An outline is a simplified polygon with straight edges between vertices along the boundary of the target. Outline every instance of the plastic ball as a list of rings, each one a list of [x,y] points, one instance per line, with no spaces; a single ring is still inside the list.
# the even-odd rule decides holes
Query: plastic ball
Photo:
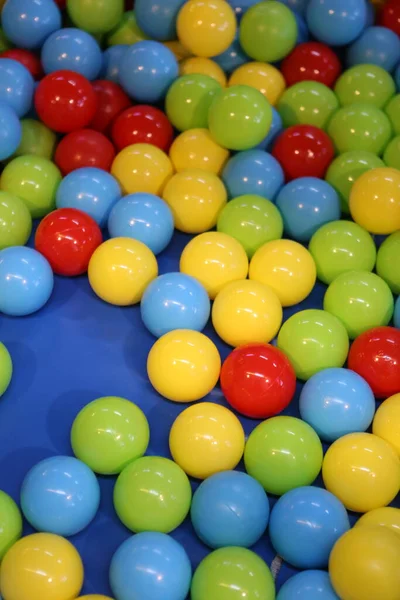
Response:
[[[389,286],[393,293],[399,295],[400,293],[400,231],[399,231],[392,234],[386,238],[380,247],[377,254],[376,272]]]
[[[323,84],[316,81],[301,81],[285,89],[279,101],[277,107],[285,127],[297,125],[309,125],[323,129],[325,129],[331,118],[340,106],[336,95],[330,88]]]
[[[361,516],[355,524],[354,527],[369,526],[381,526],[389,529],[397,534],[400,534],[400,511],[398,508],[390,507],[383,507],[368,512]]]
[[[239,39],[239,34],[237,30],[234,40],[231,44],[225,51],[218,55],[213,57],[213,59],[223,70],[227,75],[231,74],[234,70],[244,63],[248,62],[249,58],[245,53],[242,48]]]
[[[377,26],[366,28],[361,35],[349,48],[347,52],[347,60],[348,64],[353,65],[366,63],[369,64],[375,64],[390,72],[395,68],[400,59],[400,42],[399,37],[396,33],[385,27]]]
[[[327,127],[327,131],[333,142],[338,153],[341,153],[353,150],[365,150],[380,155],[383,151],[391,137],[391,127],[389,119],[383,111],[371,104],[352,104],[343,107],[334,114]]]
[[[117,84],[119,84],[119,80],[120,66],[122,58],[125,52],[129,46],[126,44],[118,44],[108,48],[103,52],[102,61],[102,67],[100,71],[99,77],[103,80],[107,80]],[[128,105],[130,105],[130,101]]]
[[[195,128],[207,128],[209,109],[214,98],[221,89],[221,85],[214,79],[207,75],[195,73],[181,76],[171,85],[166,96],[165,107],[167,116],[174,127],[180,131],[184,131]]]
[[[156,146],[165,152],[167,152],[173,140],[174,134],[172,126],[163,112],[155,107],[144,105],[136,105],[138,106],[128,108],[118,115],[114,121],[112,127],[112,139],[117,149],[120,150],[130,145],[138,143],[146,143]]]
[[[111,2],[104,2],[104,0],[67,0],[67,8],[68,14],[75,25],[81,29],[93,34],[101,34],[106,33],[118,25],[123,16],[124,4],[123,0],[114,0]]]
[[[387,0],[381,9],[379,16],[379,22],[381,25],[390,29],[399,35],[400,35],[400,13],[398,4],[396,0]]]
[[[208,76],[216,80],[222,87],[226,87],[227,83],[227,78],[222,68],[213,60],[203,57],[194,56],[187,58],[180,62],[180,76],[191,74],[200,74]]]
[[[202,402],[191,406],[179,414],[171,428],[169,438],[170,451],[174,461],[190,476],[199,479],[205,479],[216,473],[234,469],[242,458],[245,444],[245,435],[239,419],[228,409],[217,404]]]
[[[40,48],[48,36],[61,27],[61,14],[59,9],[53,0],[36,0],[33,4],[31,0],[7,0],[6,5],[2,11],[2,27],[7,38],[16,45],[25,48],[33,49]]]
[[[331,585],[329,575],[326,571],[316,570],[307,570],[296,574],[288,579],[280,589],[276,600],[339,600]]]
[[[56,134],[42,123],[33,119],[25,118],[20,121],[22,135],[20,143],[13,156],[36,155],[51,160],[53,155],[57,140]]]
[[[2,560],[7,552],[20,538],[22,534],[22,517],[19,508],[12,498],[3,491],[0,491],[0,522],[1,526],[0,533],[0,558]]]
[[[246,85],[254,88],[258,90],[264,95],[271,105],[276,105],[286,86],[285,79],[279,70],[272,65],[260,62],[248,62],[236,69],[232,74],[229,80],[229,86],[240,85]]]
[[[198,128],[185,131],[176,137],[170,148],[169,155],[174,168],[178,173],[187,169],[201,169],[218,175],[225,165],[229,157],[229,152],[224,148],[215,142],[208,130],[203,128]]]
[[[394,134],[399,135],[400,133],[400,94],[394,95],[384,108],[384,112],[388,117],[390,121]]]
[[[153,0],[149,2],[148,0],[137,0],[135,4],[135,16],[139,26],[150,38],[161,41],[173,40],[177,38],[176,31],[176,22],[180,9],[186,0]]]
[[[228,192],[230,198],[234,198],[245,195],[256,195],[267,199],[273,201],[279,191],[284,183],[284,176],[282,168],[277,159],[263,150],[257,149],[253,149],[242,152],[239,152],[230,158],[222,172],[222,178]]]
[[[95,115],[90,124],[91,129],[104,133],[108,132],[113,122],[121,112],[128,108],[131,104],[130,99],[120,86],[112,81],[98,80],[93,82],[92,86],[95,92],[97,100],[97,107]]]
[[[1,234],[0,241],[0,250],[12,246],[21,246],[25,245],[29,238],[32,228],[32,219],[29,211],[24,202],[18,197],[12,194],[6,192],[0,191],[0,230]]]
[[[30,73],[35,80],[40,80],[43,76],[43,71],[41,62],[39,57],[35,53],[25,49],[21,48],[14,48],[1,52],[0,58],[8,58],[20,62]],[[1,1],[0,3],[0,9],[1,7]]]
[[[390,443],[400,456],[400,438],[399,433],[400,411],[400,392],[399,392],[386,399],[380,406],[377,411],[374,418],[372,430],[374,434]]]
[[[400,136],[397,136],[392,139],[386,147],[383,156],[383,160],[386,166],[400,170]]]
[[[0,160],[8,159],[11,156],[16,152],[20,144],[22,135],[22,131],[19,119],[13,108],[3,102],[0,102]]]
[[[55,153],[54,160],[64,176],[77,169],[87,167],[93,167],[109,171],[116,154],[113,144],[109,141],[107,137],[101,133],[91,129],[82,129],[67,134],[59,143]]]
[[[360,103],[373,105],[378,108],[383,108],[395,93],[395,85],[393,79],[385,69],[377,65],[371,64],[357,64],[344,72],[337,81],[335,87],[335,92],[342,106]]]
[[[283,128],[282,120],[277,110],[272,106],[272,120],[271,125],[269,131],[267,135],[257,147],[259,149],[270,151],[273,144],[276,138],[281,132]]]
[[[26,115],[32,106],[34,90],[34,81],[29,71],[18,61],[6,58],[0,58],[0,102],[6,104],[9,108],[13,110],[18,117],[22,117]]]
[[[126,45],[130,46],[140,41],[150,39],[139,26],[137,22],[135,14],[133,10],[129,10],[123,13],[122,18],[116,27],[112,31],[107,34],[106,41],[108,46],[121,45]]]
[[[394,318],[394,326],[400,329],[400,301],[398,297],[395,303]]]
[[[0,342],[0,398],[6,391],[11,381],[13,370],[13,366],[11,357],[5,345]]]
[[[72,28],[64,28],[51,34],[46,40],[42,48],[41,57],[43,68],[46,74],[52,73],[61,70],[70,70],[78,73],[90,80],[96,79],[102,67],[102,55],[100,47],[96,40],[88,33],[80,29]]]
[[[316,42],[306,42],[296,46],[292,52],[284,59],[281,66],[282,74],[288,87],[302,81],[316,81],[331,88],[342,71],[340,60],[332,49],[327,45]]]
[[[367,8],[365,0],[310,0],[306,9],[307,24],[313,36],[318,40],[332,46],[342,46],[350,43],[358,37],[366,26],[367,16]]]
[[[125,148],[117,154],[112,165],[111,172],[121,186],[125,194],[139,193],[146,193],[160,195],[167,182],[173,174],[173,166],[168,156],[161,150],[155,146],[148,144],[135,144]]]

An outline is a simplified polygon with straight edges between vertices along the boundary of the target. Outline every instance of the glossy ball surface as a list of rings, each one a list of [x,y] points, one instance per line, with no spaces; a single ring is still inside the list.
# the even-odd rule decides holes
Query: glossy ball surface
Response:
[[[392,77],[385,69],[373,64],[357,64],[343,72],[337,81],[334,89],[342,106],[360,103],[372,105],[378,108],[383,108],[395,93],[395,85]]]
[[[290,127],[296,125],[309,125],[323,129],[326,129],[328,122],[332,116],[339,107],[339,103],[335,94],[330,88],[323,84],[316,81],[301,81],[287,88],[281,97],[278,103],[277,108],[285,127]]]
[[[61,27],[61,13],[55,2],[51,0],[37,0],[34,4],[29,0],[8,0],[2,11],[2,27],[7,38],[16,45],[25,48],[33,49],[40,48],[48,36]]]
[[[97,108],[94,117],[90,123],[90,128],[103,133],[108,133],[113,122],[119,114],[130,106],[131,102],[127,94],[123,91],[121,87],[112,81],[102,80],[95,80],[92,85],[96,95],[97,103]]]
[[[296,46],[294,50],[285,58],[281,66],[282,73],[288,86],[291,86],[301,81],[316,81],[332,88],[342,69],[340,61],[334,51],[327,45],[317,42],[306,42]]]
[[[208,58],[193,56],[185,59],[180,62],[180,75],[192,74],[196,73],[209,76],[217,81],[222,87],[226,87],[227,83],[227,78],[223,70],[215,61]]]
[[[100,47],[95,38],[85,31],[72,27],[70,28],[66,27],[51,34],[46,40],[41,51],[41,59],[44,71],[48,74],[61,70],[68,70],[76,72],[90,80],[94,80],[98,76],[102,66],[102,55]]]
[[[189,169],[201,169],[219,175],[226,163],[229,157],[229,151],[224,148],[215,142],[208,130],[204,128],[196,128],[185,131],[175,138],[170,148],[169,155],[175,170],[179,172]]]
[[[399,433],[400,411],[400,393],[396,393],[385,400],[378,409],[375,415],[372,428],[374,434],[390,443],[395,449],[400,456],[400,438]]]
[[[262,93],[272,106],[276,105],[286,86],[285,79],[279,70],[272,65],[261,62],[248,62],[236,69],[232,74],[229,80],[229,86],[242,85],[246,85],[254,88],[258,90]]]
[[[400,232],[395,232],[386,238],[378,250],[376,269],[377,273],[389,286],[393,293],[399,295],[400,293]]]
[[[381,25],[390,29],[398,35],[400,35],[400,12],[398,4],[396,0],[388,0],[383,6],[379,16],[379,22]]]
[[[332,46],[341,46],[349,44],[358,37],[366,25],[367,17],[367,8],[366,3],[362,0],[310,0],[307,6],[306,14],[307,24],[313,36],[320,41]]]
[[[347,54],[347,62],[351,65],[367,63],[377,65],[381,67],[390,73],[396,66],[400,59],[400,42],[399,37],[396,33],[385,27],[377,26],[367,28],[355,42],[349,48]]]
[[[34,81],[29,71],[18,61],[7,58],[0,58],[0,101],[10,107],[16,114],[20,118],[24,116],[28,113],[32,106],[34,90]]]
[[[2,102],[0,104],[0,160],[4,160],[10,158],[17,150],[20,144],[22,136],[22,130],[19,119],[13,108]]]
[[[45,125],[39,121],[32,119],[26,118],[21,120],[21,127],[22,135],[20,144],[17,149],[14,156],[33,155],[40,156],[49,160],[52,160],[57,140],[57,135]]]
[[[12,194],[6,192],[0,191],[0,250],[12,246],[21,246],[25,245],[29,238],[32,228],[32,219],[29,211],[24,202],[18,197]]]
[[[67,134],[59,143],[55,153],[54,160],[64,176],[73,171],[80,168],[91,167],[110,171],[116,153],[113,145],[106,136],[101,133],[91,129],[81,129]]]
[[[8,58],[20,62],[30,73],[35,80],[40,80],[43,76],[43,71],[40,59],[34,52],[20,48],[14,48],[1,52],[0,58]]]
[[[150,144],[134,144],[125,148],[119,152],[114,160],[111,168],[111,172],[121,186],[125,194],[131,194],[139,192],[160,195],[167,182],[173,174],[173,167],[171,162],[167,155],[157,147]]]
[[[253,149],[237,153],[229,159],[222,172],[222,178],[228,192],[229,198],[235,198],[248,194],[260,196],[269,200],[273,201],[284,183],[284,174],[281,166],[277,159],[267,152],[260,149]]]
[[[11,497],[3,491],[0,491],[0,516],[1,514],[0,523],[1,528],[0,531],[0,556],[2,561],[7,552],[16,542],[22,536],[22,518],[21,513],[17,505]]]
[[[220,84],[214,79],[207,75],[196,73],[181,76],[171,85],[166,95],[165,108],[168,118],[173,126],[180,131],[184,131],[195,128],[208,128],[208,117],[210,106],[214,98],[222,89]]]
[[[165,152],[167,152],[173,140],[174,134],[172,126],[163,112],[155,107],[144,105],[137,105],[137,106],[126,109],[114,120],[112,127],[112,139],[117,149],[120,150],[130,145],[138,143],[146,143],[156,146]]]
[[[103,0],[67,0],[67,10],[69,16],[76,26],[83,30],[93,34],[103,34],[115,28],[119,23],[123,16],[123,11],[124,5],[123,0],[115,0],[111,3]]]
[[[149,2],[148,0],[137,0],[135,4],[135,16],[139,26],[150,38],[162,41],[172,40],[176,39],[176,22],[180,9],[186,0],[153,0]]]
[[[333,142],[337,153],[342,153],[354,150],[365,150],[378,155],[382,154],[391,137],[391,127],[389,119],[383,111],[371,104],[352,104],[340,108],[333,116],[328,124],[327,131]]]

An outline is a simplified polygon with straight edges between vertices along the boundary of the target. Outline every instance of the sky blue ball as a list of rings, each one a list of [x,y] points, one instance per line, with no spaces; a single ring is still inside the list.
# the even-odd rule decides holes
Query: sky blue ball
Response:
[[[61,70],[70,70],[78,73],[90,80],[96,79],[99,74],[102,67],[103,61],[102,53],[99,45],[93,36],[82,30],[75,28],[64,28],[55,32],[48,37],[42,48],[41,57],[43,68],[46,74]]]
[[[395,302],[394,319],[394,323],[395,327],[399,328],[400,330],[400,295]]]
[[[113,206],[121,197],[122,193],[118,182],[112,175],[105,171],[97,168],[85,167],[76,170],[68,174],[61,182],[57,190],[56,197],[56,204],[57,208],[73,208],[81,210],[90,215],[102,228],[106,225],[108,217]]]
[[[169,535],[156,532],[143,532],[130,537],[119,547],[112,558],[109,575],[111,588],[114,596],[120,600],[135,600],[139,598],[155,600],[185,600],[189,591],[192,573],[190,561],[183,547]]]
[[[90,468],[81,461],[73,457],[65,456],[55,456],[37,463],[27,474],[23,482],[21,492],[21,506],[24,516],[32,526],[39,531],[52,533],[66,537],[74,535],[86,528],[96,515],[100,501],[100,488],[96,477]]]
[[[347,50],[347,65],[352,66],[359,64],[373,64],[381,67],[390,73],[400,60],[400,40],[397,34],[385,27],[375,26],[366,28],[361,35]]]
[[[179,11],[186,0],[136,0],[135,5],[135,16],[138,25],[144,33],[152,39],[160,41],[166,41],[177,39],[176,27],[176,23]]]
[[[145,40],[131,45],[122,58],[120,66],[120,83],[126,92],[133,98],[139,102],[152,103],[161,101],[165,96],[170,86],[179,74],[178,62],[173,53],[163,44],[158,42]]]
[[[240,66],[252,60],[246,55],[242,49],[240,44],[238,30],[236,34],[235,38],[231,45],[222,53],[212,58],[224,71],[228,75],[229,75]]]
[[[281,588],[277,596],[276,600],[340,600],[336,594],[331,584],[329,575],[326,571],[314,570],[306,570],[295,575],[286,581]]]
[[[159,337],[170,331],[178,329],[186,329],[198,331],[202,331],[207,323],[210,315],[210,301],[204,286],[194,278],[182,273],[174,272],[162,275],[153,280],[146,289],[141,302],[141,314],[144,325],[154,336]]]
[[[288,237],[300,242],[308,242],[316,231],[323,225],[329,222],[340,219],[341,213],[339,196],[334,188],[328,183],[323,180],[313,177],[302,177],[289,182],[281,189],[276,199],[276,204],[280,211],[284,222],[284,228]]]
[[[0,250],[0,313],[12,316],[24,316],[35,312],[42,308],[50,298],[53,288],[53,272],[47,260],[36,250],[23,246],[15,246]]]
[[[310,0],[277,0],[280,2],[284,4],[293,11],[301,15],[305,15],[307,6],[309,1]]]
[[[269,131],[267,135],[264,139],[257,147],[257,149],[265,150],[269,151],[272,147],[274,142],[278,135],[282,132],[283,128],[283,124],[282,119],[280,115],[276,109],[272,106],[272,120],[271,125]]]
[[[26,115],[31,108],[33,102],[34,86],[34,80],[30,73],[20,62],[6,58],[0,58],[0,102],[6,103],[14,110],[18,117],[22,117]]]
[[[276,503],[271,512],[269,526],[269,534],[271,542],[276,552],[287,562],[293,566],[302,569],[327,568],[330,553],[335,543],[350,527],[347,511],[341,501],[331,493],[324,489],[311,486],[306,486],[291,490],[282,496]]]
[[[301,417],[314,428],[322,440],[332,442],[349,433],[366,431],[372,422],[375,410],[375,401],[373,393],[368,383],[358,374],[348,369],[342,368],[329,368],[314,374],[305,384],[300,395],[299,406]]]
[[[49,35],[61,27],[61,13],[56,3],[52,0],[7,0],[1,14],[2,28],[7,38],[11,41],[18,47],[33,49],[40,48]]]
[[[269,500],[263,488],[256,480],[245,473],[236,471],[225,471],[211,476],[200,484],[193,497],[191,509],[191,520],[197,535],[205,544],[214,549],[229,546],[250,547],[256,543],[264,533],[268,524],[269,514]]]
[[[0,104],[0,160],[4,160],[10,157],[17,149],[21,140],[22,131],[19,119],[14,110],[2,101]]]
[[[110,213],[108,220],[108,228],[110,237],[129,237],[141,241],[150,248],[155,255],[163,251],[168,245],[172,238],[174,230],[174,221],[172,213],[169,207],[162,199],[155,195],[146,193],[134,193],[126,196],[122,198],[115,204]]]
[[[336,46],[342,46],[353,42],[361,33],[366,26],[367,20],[367,4],[365,0],[309,0],[306,12],[306,20],[311,34],[318,40],[329,45]]]
[[[122,58],[125,52],[129,47],[129,45],[121,44],[111,46],[103,52],[103,64],[101,72],[99,76],[101,79],[105,79],[111,81],[118,84],[119,82],[119,78],[120,66]]]
[[[222,179],[228,191],[229,199],[248,194],[255,194],[273,201],[275,197],[284,183],[284,173],[278,161],[270,154],[262,150],[256,149],[239,152],[228,161],[222,173]]]

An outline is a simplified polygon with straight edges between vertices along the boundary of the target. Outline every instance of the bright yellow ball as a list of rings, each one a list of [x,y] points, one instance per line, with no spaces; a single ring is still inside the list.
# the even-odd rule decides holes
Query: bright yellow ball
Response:
[[[164,335],[157,340],[151,349],[147,361],[147,370],[150,381],[159,394],[168,399],[177,402],[190,402],[198,400],[207,395],[217,384],[221,367],[220,355],[214,343],[205,335],[197,331],[180,329],[172,331]]]
[[[129,238],[120,237],[110,239],[99,246],[93,254],[90,260],[88,270],[89,282],[94,292],[103,300],[111,304],[122,306],[132,305],[139,302],[147,285],[158,276],[158,266],[156,258],[150,249],[142,242]]]
[[[2,596],[8,600],[74,600],[80,592],[83,582],[83,567],[81,559],[75,547],[67,540],[57,535],[46,533],[38,533],[24,537],[14,544],[4,557],[1,567],[0,586]]]
[[[400,457],[400,393],[398,393],[385,400],[380,406],[375,414],[373,422],[373,433],[391,444],[399,455]]]
[[[279,299],[274,291],[267,286],[256,281],[243,280],[230,283],[219,292],[213,304],[212,313],[212,320],[215,330],[224,342],[235,347],[250,343],[268,343],[275,337],[282,323],[282,309]]]
[[[386,506],[393,500],[399,491],[400,485],[400,460],[392,446],[388,443],[375,435],[366,433],[352,433],[344,436],[335,441],[329,448],[325,455],[322,470],[323,478],[326,489],[331,492],[341,500],[348,510],[364,513],[374,509]]]
[[[237,25],[235,13],[229,4],[224,0],[189,0],[182,7],[178,15],[177,24],[177,29],[178,37],[184,47],[191,51],[193,55],[201,57],[211,57],[219,55],[227,49],[231,44],[235,37]]]
[[[178,172],[188,169],[201,169],[218,175],[222,170],[229,158],[229,151],[224,148],[215,142],[207,129],[198,128],[187,130],[180,134],[175,140],[171,146],[169,153],[174,169]]]
[[[370,170],[361,175],[354,184],[351,190],[349,204],[350,212],[355,222],[372,234],[390,234],[400,229],[400,171],[393,168],[383,167]]]
[[[209,232],[200,235],[191,240],[183,250],[180,261],[180,271],[197,279],[206,289],[211,299],[215,298],[219,291],[228,283],[246,278],[248,271],[248,260],[246,252],[238,241],[227,234],[216,232]]]
[[[204,479],[218,472],[234,469],[240,461],[244,452],[245,436],[241,423],[234,413],[223,406],[207,402],[203,402],[192,406],[183,411],[175,420],[170,431],[169,442],[171,454],[175,462],[190,476],[200,479]]]
[[[170,41],[164,42],[164,44],[175,56],[178,62],[182,60],[184,60],[188,58],[192,55],[190,51],[182,45],[180,41],[178,40],[174,40]]]
[[[377,525],[389,528],[394,532],[400,535],[400,509],[392,507],[383,507],[371,511],[365,514],[357,521],[355,525],[356,527],[368,525]]]
[[[283,239],[279,239],[265,244],[255,252],[250,264],[249,278],[270,286],[276,293],[283,307],[292,306],[301,302],[311,293],[316,280],[316,268],[314,260],[310,252],[297,242]]]
[[[227,83],[227,78],[222,68],[214,61],[208,58],[200,57],[191,57],[184,60],[180,63],[180,75],[193,74],[201,74],[206,75],[216,80],[222,87],[226,87]]]
[[[168,156],[161,150],[155,146],[148,144],[135,144],[125,148],[116,155],[111,168],[111,173],[119,182],[125,194],[129,194],[138,192],[151,193],[156,195],[160,195],[167,182],[173,174],[173,166]]]
[[[232,74],[229,80],[228,86],[241,85],[246,85],[259,90],[272,105],[276,105],[285,89],[286,85],[285,80],[280,71],[275,67],[267,63],[257,62],[249,62],[237,68]]]

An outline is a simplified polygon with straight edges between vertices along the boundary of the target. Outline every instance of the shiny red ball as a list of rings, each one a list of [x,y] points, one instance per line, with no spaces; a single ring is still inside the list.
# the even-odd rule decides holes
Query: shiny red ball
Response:
[[[228,403],[238,412],[248,417],[259,419],[264,419],[279,413],[287,407],[293,398],[296,387],[296,377],[294,369],[286,355],[279,349],[269,344],[249,344],[235,349],[226,359],[223,364],[220,377],[222,391]]]
[[[94,167],[108,171],[110,171],[111,165],[114,159],[116,153],[113,145],[106,136],[99,132],[89,129],[82,129],[68,134],[61,140],[56,149],[54,160],[64,176],[73,171],[79,168],[88,167]]]
[[[301,81],[311,80],[319,82],[331,88],[342,71],[340,61],[334,51],[324,44],[317,42],[307,42],[298,45],[284,60],[281,65],[281,71],[289,87]]]
[[[333,144],[330,138],[323,130],[311,125],[295,125],[287,129],[279,135],[274,145],[272,152],[273,156],[278,160],[282,167],[287,181],[301,177],[311,176],[312,177],[323,178],[327,169],[334,158],[335,153]]]
[[[390,29],[400,36],[400,0],[388,0],[382,7],[380,11],[379,17],[378,24]]]
[[[70,208],[62,208],[49,213],[40,223],[35,234],[35,247],[49,262],[55,274],[67,276],[77,276],[86,272],[92,254],[102,242],[102,234],[99,227],[92,217],[79,210]]]
[[[60,70],[47,75],[39,82],[35,94],[35,107],[38,115],[45,125],[56,132],[65,133],[86,127],[93,120],[97,107],[97,99],[96,94],[90,82],[84,77],[76,72],[65,70]]]
[[[34,79],[37,80],[41,79],[44,74],[42,67],[41,62],[38,56],[31,51],[24,49],[14,48],[5,51],[0,54],[0,58],[6,58],[18,61],[29,71]]]
[[[173,128],[166,115],[160,110],[154,107],[146,105],[139,105],[127,109],[118,116],[113,125],[111,134],[115,146],[120,150],[130,145],[137,143],[147,143],[156,146],[165,152],[167,152],[173,140],[174,133]]]
[[[400,392],[400,330],[396,328],[383,326],[374,328],[367,331],[356,338],[351,347],[348,358],[348,368],[354,371],[360,375],[368,382],[372,389],[375,396],[380,399],[386,398],[392,395]]]
[[[90,125],[92,129],[99,131],[103,133],[108,132],[110,126],[115,119],[122,111],[131,106],[131,100],[119,85],[111,81],[105,80],[96,80],[92,85],[97,97],[97,108],[95,116]]]

